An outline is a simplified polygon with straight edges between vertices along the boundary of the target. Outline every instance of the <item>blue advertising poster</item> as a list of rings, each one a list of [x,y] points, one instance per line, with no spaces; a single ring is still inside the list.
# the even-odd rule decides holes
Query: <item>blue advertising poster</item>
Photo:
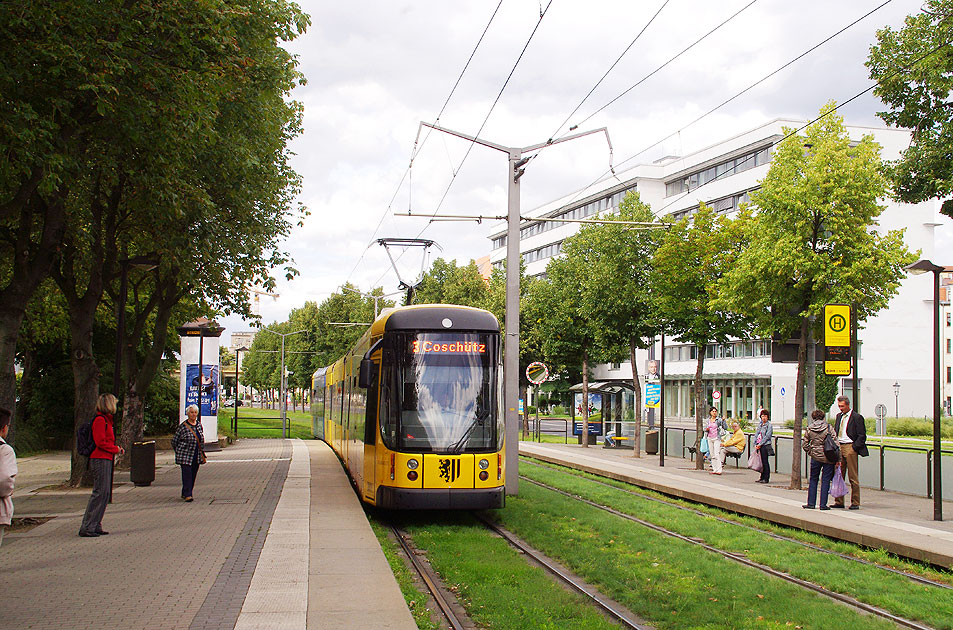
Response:
[[[198,364],[187,364],[186,369],[186,407],[193,404],[199,405],[201,385],[201,395],[200,416],[216,416],[218,412],[219,367],[215,365],[203,365],[201,383],[199,377]]]
[[[650,381],[645,383],[645,408],[660,408],[661,391],[661,387],[658,381]]]
[[[603,435],[603,422],[594,422],[590,421],[588,425],[588,435]],[[583,423],[580,419],[573,422],[573,435],[580,436],[582,432]]]

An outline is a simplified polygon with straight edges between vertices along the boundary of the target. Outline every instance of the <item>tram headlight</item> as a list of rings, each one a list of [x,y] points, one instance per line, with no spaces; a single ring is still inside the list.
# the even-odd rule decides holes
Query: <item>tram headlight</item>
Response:
[[[489,461],[486,459],[481,459],[478,464],[480,469],[483,470],[487,470],[489,466]]]
[[[416,470],[419,466],[419,462],[415,459],[412,458],[407,460],[407,467],[412,471]],[[415,473],[414,478],[416,478],[416,474]]]

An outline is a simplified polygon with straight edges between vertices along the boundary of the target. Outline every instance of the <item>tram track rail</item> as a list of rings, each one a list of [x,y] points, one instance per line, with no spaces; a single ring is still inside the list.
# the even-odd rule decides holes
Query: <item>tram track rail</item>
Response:
[[[584,597],[594,606],[610,618],[633,630],[649,630],[652,626],[636,619],[634,615],[620,605],[606,597],[591,586],[570,573],[557,563],[544,554],[527,544],[514,534],[478,513],[472,513],[476,520],[508,542],[512,546],[531,559],[545,570],[548,574]]]
[[[587,477],[587,481],[606,487],[614,489],[639,498],[672,507],[708,518],[761,533],[776,540],[796,544],[815,551],[879,569],[902,576],[914,582],[925,585],[948,590],[953,590],[953,585],[928,578],[917,574],[887,566],[849,554],[836,551],[783,535],[727,518],[718,516],[665,499],[650,496]],[[534,461],[533,465],[552,470],[559,469]],[[520,476],[528,481],[533,482],[531,479]]]
[[[813,591],[830,599],[858,610],[890,621],[902,627],[917,630],[932,630],[932,627],[894,614],[875,606],[860,601],[850,597],[751,560],[742,554],[722,550],[699,539],[683,535],[656,524],[620,511],[610,507],[521,475],[521,479],[529,483],[609,513],[667,536],[701,548],[737,563],[754,569],[771,576]]]
[[[469,627],[473,628],[472,624],[465,624],[465,620],[457,613],[444,593],[442,588],[438,586],[438,579],[428,564],[421,561],[416,550],[408,541],[413,539],[408,533],[394,525],[390,525],[392,532],[405,555],[411,563],[415,571],[428,590],[429,594],[436,604],[442,615],[453,630],[464,630]]]

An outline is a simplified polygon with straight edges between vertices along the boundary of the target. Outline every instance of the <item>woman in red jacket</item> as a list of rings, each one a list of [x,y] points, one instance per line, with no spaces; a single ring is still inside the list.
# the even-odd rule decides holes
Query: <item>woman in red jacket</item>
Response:
[[[79,537],[97,537],[109,533],[102,529],[101,523],[106,507],[111,495],[111,484],[114,454],[123,454],[124,450],[115,444],[113,419],[117,406],[117,398],[111,394],[101,394],[98,399],[96,408],[97,414],[92,423],[92,434],[96,447],[89,457],[89,464],[93,474],[93,488],[79,532]]]

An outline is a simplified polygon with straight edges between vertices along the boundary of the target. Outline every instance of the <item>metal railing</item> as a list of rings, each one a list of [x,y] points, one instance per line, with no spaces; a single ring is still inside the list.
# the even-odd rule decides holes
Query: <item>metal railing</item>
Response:
[[[860,458],[859,474],[862,486],[911,494],[933,498],[933,459],[936,453],[932,446],[928,447],[867,443],[868,451],[877,451],[877,457]],[[665,436],[660,436],[659,448],[665,448],[665,457],[694,458],[693,448],[696,441],[696,429],[692,427],[665,427]],[[803,452],[802,476],[806,479],[809,475],[809,456],[801,450],[800,445],[795,445],[791,436],[774,436],[773,441],[774,451],[772,473],[790,474],[794,453]],[[953,450],[941,449],[941,455],[949,457],[951,461],[944,460],[943,473],[943,500],[953,500]],[[549,435],[564,435],[568,444],[570,434],[570,419],[541,419],[551,423],[562,421],[565,425],[562,431],[546,430]],[[607,427],[622,425],[622,435],[631,439],[634,434],[634,422],[612,422],[606,423]],[[541,421],[531,418],[531,427],[535,440],[541,440]],[[643,423],[641,427],[641,446],[644,451],[646,431],[658,430],[658,426],[650,427]],[[754,434],[746,433],[746,453],[750,453]],[[631,445],[617,444],[614,448],[631,448]],[[879,464],[874,467],[863,463],[872,460]],[[922,470],[922,476],[913,471]]]

